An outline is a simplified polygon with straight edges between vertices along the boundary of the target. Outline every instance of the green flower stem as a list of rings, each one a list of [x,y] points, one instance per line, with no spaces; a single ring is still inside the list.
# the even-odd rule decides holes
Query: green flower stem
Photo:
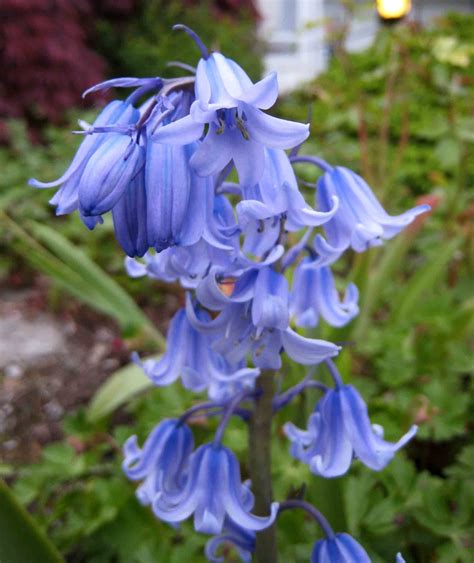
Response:
[[[271,436],[273,412],[272,405],[274,393],[274,372],[268,371],[261,374],[257,381],[257,389],[260,393],[255,400],[255,406],[249,423],[249,468],[255,500],[254,513],[264,516],[270,514],[270,505],[273,499],[271,467]],[[260,563],[276,563],[277,559],[276,530],[275,523],[268,528],[257,533],[256,541],[255,562]]]

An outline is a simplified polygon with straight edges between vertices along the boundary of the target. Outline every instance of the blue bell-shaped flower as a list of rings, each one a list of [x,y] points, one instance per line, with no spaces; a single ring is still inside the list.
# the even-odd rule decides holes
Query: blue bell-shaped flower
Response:
[[[147,438],[142,449],[137,445],[137,436],[130,436],[123,447],[125,456],[122,466],[125,473],[129,479],[143,481],[137,490],[137,496],[142,504],[149,505],[159,492],[163,497],[177,495],[183,488],[186,481],[186,472],[194,444],[192,432],[186,425],[175,419],[167,419],[160,422]]]
[[[181,522],[194,514],[194,525],[197,532],[212,534],[221,534],[226,516],[236,524],[245,529],[258,531],[266,528],[274,522],[278,511],[278,503],[271,503],[270,515],[263,517],[252,514],[248,507],[248,488],[241,482],[239,465],[236,457],[229,449],[221,445],[213,443],[200,446],[192,455],[189,470],[187,483],[181,494],[176,496],[172,499],[168,496],[158,493],[153,502],[153,511],[158,518],[171,523]]]
[[[180,309],[172,319],[167,338],[167,349],[159,360],[146,360],[142,363],[135,355],[135,359],[155,385],[164,386],[174,382],[180,377],[184,387],[198,393],[208,388],[210,398],[214,400],[224,400],[236,392],[245,388],[252,388],[256,378],[260,373],[258,369],[248,368],[241,362],[232,364],[225,360],[212,346],[215,336],[200,332],[188,322],[185,309]],[[209,322],[210,318],[206,312],[202,310],[198,313],[200,322]]]
[[[101,154],[107,154],[109,159],[113,153],[120,159],[127,151],[130,141],[127,136],[116,133],[111,134],[103,133],[87,134],[76,153],[71,164],[63,175],[57,180],[50,182],[40,182],[33,179],[29,182],[33,187],[46,188],[61,186],[50,202],[57,207],[56,211],[57,215],[71,213],[79,208],[79,189],[83,175],[90,161],[98,151],[102,149]],[[126,101],[112,101],[101,112],[90,129],[92,131],[96,128],[109,126],[114,127],[134,124],[140,117],[139,111]],[[135,162],[133,157],[126,162],[128,168]],[[118,141],[123,151],[117,151],[118,146],[111,150]],[[91,188],[100,190],[101,186],[97,184]],[[140,150],[132,148],[132,153]],[[80,202],[87,204],[87,196],[92,194],[86,194],[86,202]],[[97,202],[92,202],[94,207]],[[104,162],[102,167],[106,166]]]
[[[312,563],[370,563],[370,559],[365,550],[347,533],[338,533],[333,536],[317,541],[313,548],[310,561]]]
[[[336,327],[342,327],[351,321],[359,312],[358,301],[358,289],[353,283],[349,284],[344,298],[341,302],[335,286],[333,274],[328,266],[320,266],[316,261],[305,257],[295,269],[292,289],[290,297],[290,313],[294,316],[295,322],[299,327],[316,327],[320,316],[330,325]]]
[[[252,555],[255,550],[255,531],[246,529],[239,526],[227,517],[224,522],[223,533],[212,538],[206,543],[205,550],[205,557],[212,563],[225,563],[224,557],[218,555],[217,552],[222,545],[230,545],[234,547],[240,559],[244,563],[252,563]],[[250,503],[245,508],[250,511],[253,507],[253,495],[249,495]]]
[[[332,262],[345,250],[350,247],[358,252],[362,252],[373,246],[381,245],[382,241],[393,237],[406,227],[419,215],[431,209],[428,205],[420,205],[398,216],[390,216],[383,208],[368,185],[359,175],[344,167],[330,167],[317,182],[317,193],[316,197],[318,208],[325,212],[331,209],[334,196],[339,199],[339,209],[332,219],[323,225],[327,240],[318,235],[315,243],[316,249],[323,259],[329,257]]]
[[[327,478],[340,476],[347,472],[354,457],[370,468],[377,471],[385,467],[399,449],[405,445],[416,433],[417,427],[413,426],[398,442],[394,443],[385,441],[382,436],[383,432],[379,425],[371,425],[366,404],[352,385],[340,385],[334,389],[328,390],[318,404],[316,410],[309,418],[307,431],[300,430],[291,423],[285,423],[284,431],[292,443],[290,451],[294,457],[308,464],[312,472]]]
[[[192,105],[189,115],[158,130],[154,137],[155,141],[173,144],[181,144],[196,140],[202,136],[205,124],[209,124],[205,139],[193,156],[191,164],[199,175],[204,176],[214,175],[222,171],[231,160],[235,163],[241,184],[252,186],[258,182],[264,170],[265,163],[264,146],[285,149],[296,146],[306,139],[309,133],[308,125],[292,122],[267,115],[261,110],[270,108],[275,102],[278,95],[278,84],[274,73],[254,85],[245,72],[238,64],[216,52],[199,61],[196,74],[195,91],[196,100]]]

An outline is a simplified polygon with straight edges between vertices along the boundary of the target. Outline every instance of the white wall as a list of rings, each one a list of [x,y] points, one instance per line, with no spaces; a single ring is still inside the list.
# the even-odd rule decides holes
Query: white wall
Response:
[[[280,90],[287,91],[322,71],[326,65],[326,45],[324,39],[323,21],[324,13],[324,0],[258,0],[258,7],[263,19],[261,27],[261,35],[268,43],[268,50],[265,60],[265,71],[277,70],[279,76]]]

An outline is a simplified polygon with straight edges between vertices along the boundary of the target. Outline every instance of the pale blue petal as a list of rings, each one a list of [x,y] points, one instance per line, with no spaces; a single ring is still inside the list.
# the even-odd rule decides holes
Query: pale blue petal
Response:
[[[288,196],[289,205],[288,214],[288,218],[286,222],[286,228],[290,231],[295,231],[305,227],[317,227],[325,224],[337,213],[339,206],[339,200],[337,196],[331,197],[332,205],[328,211],[317,211],[313,209],[307,204],[299,191],[288,187],[286,189]]]
[[[186,145],[198,140],[203,135],[203,123],[198,123],[189,115],[166,125],[159,126],[154,134],[152,135],[150,140],[155,143],[161,143],[175,145]]]
[[[335,247],[330,244],[319,233],[315,237],[313,245],[316,252],[318,256],[316,262],[318,266],[330,265],[331,264],[338,260],[345,249],[344,247]]]
[[[133,278],[137,278],[145,276],[147,273],[147,268],[145,264],[133,258],[127,256],[125,259],[125,268],[129,276]]]
[[[216,278],[219,274],[219,268],[214,267],[202,282],[198,286],[196,290],[196,294],[198,301],[206,307],[212,310],[222,310],[228,303],[240,303],[249,301],[253,297],[254,291],[254,286],[257,275],[257,270],[251,270],[248,271],[236,280],[230,277],[224,280],[219,284]],[[233,285],[231,294],[224,293],[221,287],[224,283],[229,283]]]
[[[229,132],[234,137],[232,158],[236,167],[241,185],[255,185],[260,179],[264,171],[265,162],[264,147],[252,139],[245,139],[237,129]]]
[[[268,109],[274,105],[278,96],[278,81],[276,72],[273,72],[238,95],[239,102],[240,101],[260,109]]]
[[[146,374],[156,386],[166,386],[175,381],[179,376],[186,362],[186,352],[192,338],[191,332],[191,328],[187,322],[186,314],[184,309],[180,309],[175,315],[170,323],[167,336],[167,347],[162,357],[158,360],[146,360],[143,364],[143,368]]]
[[[197,315],[192,300],[191,294],[188,292],[186,295],[186,312],[188,320],[192,326],[201,332],[206,332],[211,334],[222,333],[229,321],[234,315],[235,308],[240,308],[240,305],[231,305],[226,307],[215,319],[207,321],[202,321]]]
[[[358,302],[358,288],[353,284],[349,285],[343,302],[339,301],[339,296],[335,286],[333,275],[329,267],[321,267],[316,270],[315,274],[317,278],[315,290],[317,294],[318,310],[329,325],[336,327],[342,327],[352,320],[359,313]]]
[[[408,442],[416,433],[418,427],[414,426],[396,443],[387,442],[375,433],[369,419],[367,407],[360,395],[351,385],[346,385],[339,390],[346,431],[352,443],[356,455],[364,464],[374,470],[381,470],[392,459],[396,452]]]
[[[204,140],[194,154],[190,163],[198,175],[203,176],[208,176],[219,172],[229,163],[233,156],[234,146],[234,135],[227,129],[221,134],[216,134],[217,128],[214,124],[211,124],[208,132]]]
[[[277,370],[281,368],[282,362],[281,358],[282,344],[282,333],[280,330],[272,329],[265,329],[256,341],[253,335],[253,361],[256,366],[262,369],[266,369]]]
[[[317,364],[338,354],[341,349],[341,347],[329,342],[322,340],[306,338],[297,334],[288,327],[282,334],[282,341],[285,351],[292,360],[304,365],[310,365]]]
[[[309,136],[309,125],[290,121],[271,116],[247,104],[242,103],[243,110],[247,119],[246,126],[251,138],[262,145],[275,148],[288,149],[300,144]]]
[[[258,327],[275,328],[282,330],[286,329],[288,325],[289,319],[288,305],[289,295],[288,283],[285,277],[270,267],[260,269],[255,284],[252,308],[252,320],[254,325]]]
[[[209,102],[211,95],[211,88],[209,80],[207,76],[206,70],[207,64],[205,60],[201,59],[198,64],[196,70],[195,85],[195,89],[196,103],[199,103],[203,108],[206,107]]]
[[[222,490],[222,501],[230,519],[239,526],[245,529],[258,531],[269,527],[276,519],[278,512],[279,504],[275,502],[271,503],[269,516],[265,517],[255,515],[251,513],[244,507],[241,486],[240,470],[238,462],[231,450],[225,449],[227,457],[228,470],[226,486]]]
[[[223,447],[211,444],[207,444],[201,447],[204,452],[199,469],[199,477],[196,485],[198,494],[200,499],[194,515],[194,524],[195,530],[201,533],[214,534],[218,534],[222,532],[226,510],[222,499],[228,478],[227,457]]]
[[[144,86],[156,87],[157,89],[162,84],[162,80],[158,77],[148,78],[122,77],[122,78],[111,79],[97,84],[86,90],[82,95],[83,98],[89,94],[95,92],[112,88],[122,87],[127,88],[134,88]]]
[[[273,248],[275,247],[280,235],[280,220],[277,218],[270,218],[262,221],[252,220],[254,221],[249,221],[244,229],[244,243],[242,248],[243,252],[251,254],[255,256],[263,256]]]
[[[318,408],[321,416],[321,433],[319,449],[320,453],[310,460],[310,469],[316,474],[328,478],[336,477],[345,474],[351,465],[353,454],[353,450],[352,445],[345,431],[343,412],[340,402],[340,398],[337,392],[330,390],[326,394],[321,400]]]

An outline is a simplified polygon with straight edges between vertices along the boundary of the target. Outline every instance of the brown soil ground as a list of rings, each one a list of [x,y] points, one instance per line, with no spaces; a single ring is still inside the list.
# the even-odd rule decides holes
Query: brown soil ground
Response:
[[[65,414],[87,403],[97,389],[110,374],[129,361],[130,351],[127,345],[121,338],[119,328],[113,321],[81,305],[64,294],[52,306],[48,283],[44,278],[38,276],[29,287],[23,287],[10,283],[0,286],[0,462],[17,465],[36,461],[44,444],[61,438],[61,422]],[[168,302],[160,311],[160,319],[169,319],[176,304]]]

